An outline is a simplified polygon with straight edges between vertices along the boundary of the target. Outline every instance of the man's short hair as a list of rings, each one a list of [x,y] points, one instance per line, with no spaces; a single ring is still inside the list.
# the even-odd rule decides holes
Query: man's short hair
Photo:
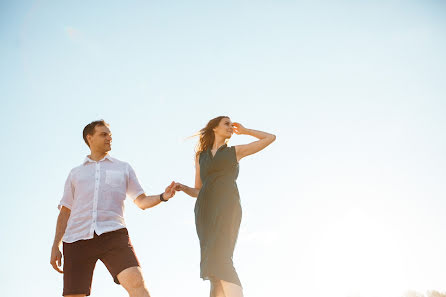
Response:
[[[90,147],[88,142],[87,139],[87,135],[94,135],[96,126],[104,126],[109,127],[109,124],[105,122],[105,121],[101,119],[101,120],[94,121],[85,126],[83,130],[83,138],[86,144]]]

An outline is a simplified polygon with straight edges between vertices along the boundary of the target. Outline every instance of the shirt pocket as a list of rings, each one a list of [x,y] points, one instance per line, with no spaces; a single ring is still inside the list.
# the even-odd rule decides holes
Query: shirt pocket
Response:
[[[124,176],[123,172],[114,170],[106,170],[105,183],[107,185],[114,188],[123,186],[124,182]]]

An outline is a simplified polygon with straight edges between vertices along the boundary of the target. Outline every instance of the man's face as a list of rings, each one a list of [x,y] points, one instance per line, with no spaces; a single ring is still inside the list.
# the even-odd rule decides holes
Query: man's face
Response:
[[[95,133],[92,135],[87,135],[87,138],[89,141],[91,151],[94,151],[104,153],[109,152],[111,149],[112,135],[108,127],[104,126],[95,126]]]

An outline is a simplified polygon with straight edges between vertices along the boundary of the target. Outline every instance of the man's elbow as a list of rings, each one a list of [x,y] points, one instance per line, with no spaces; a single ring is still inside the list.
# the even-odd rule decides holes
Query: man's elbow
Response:
[[[134,202],[138,208],[142,209],[140,210],[144,210],[148,207],[146,207],[143,200],[145,199],[142,197],[137,197],[134,201]]]

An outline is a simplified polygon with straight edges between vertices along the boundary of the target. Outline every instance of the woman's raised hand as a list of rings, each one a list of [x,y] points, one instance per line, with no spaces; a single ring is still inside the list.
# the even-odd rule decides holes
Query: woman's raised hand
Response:
[[[238,135],[245,134],[245,133],[247,129],[241,124],[237,122],[235,122],[232,124],[234,133],[236,133]]]

